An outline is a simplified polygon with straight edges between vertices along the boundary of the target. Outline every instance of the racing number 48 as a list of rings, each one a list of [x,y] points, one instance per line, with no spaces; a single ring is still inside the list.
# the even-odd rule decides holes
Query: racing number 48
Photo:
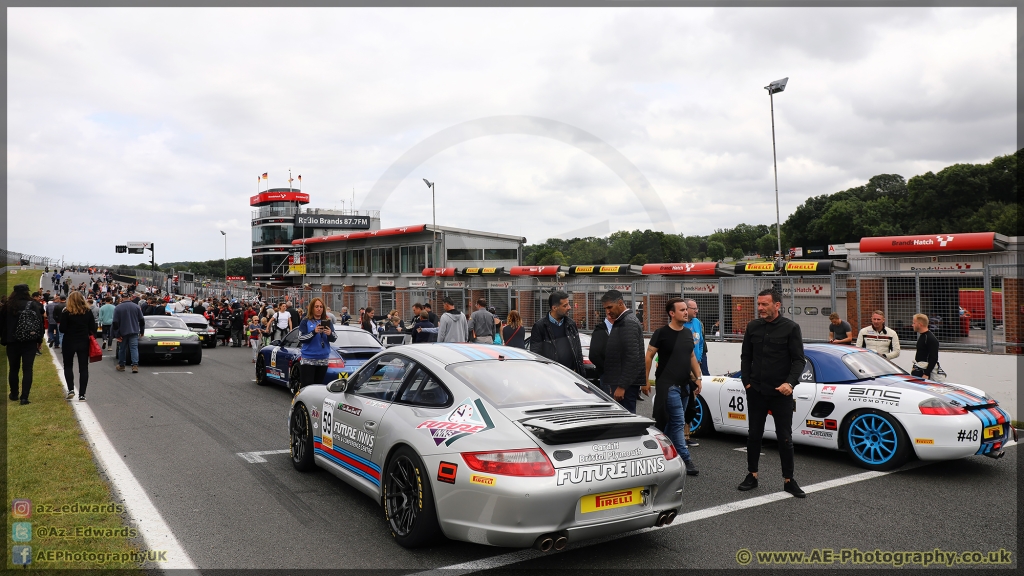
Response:
[[[738,412],[744,412],[744,396],[733,396],[730,400],[728,407]]]

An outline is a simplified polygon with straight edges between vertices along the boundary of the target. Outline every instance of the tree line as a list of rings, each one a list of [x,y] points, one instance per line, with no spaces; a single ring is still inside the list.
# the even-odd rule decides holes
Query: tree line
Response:
[[[224,259],[202,261],[187,261],[163,263],[158,264],[159,271],[168,272],[172,270],[179,272],[184,271],[194,273],[197,278],[224,279]],[[232,276],[244,276],[248,281],[252,276],[252,270],[251,257],[238,257],[227,259],[227,275]],[[148,263],[138,265],[138,268],[146,269],[150,267]]]
[[[782,250],[792,246],[806,247],[859,241],[861,237],[993,231],[1008,236],[1018,235],[1021,212],[1017,202],[1018,171],[1017,161],[1022,149],[1013,154],[997,157],[985,164],[954,164],[936,173],[930,172],[906,180],[899,174],[883,174],[872,177],[864,185],[807,199],[782,224]],[[773,255],[777,248],[775,225],[741,223],[732,228],[715,230],[711,235],[668,234],[651,230],[617,231],[605,238],[549,239],[542,243],[523,246],[524,265],[611,264],[642,264],[660,262],[686,262]]]

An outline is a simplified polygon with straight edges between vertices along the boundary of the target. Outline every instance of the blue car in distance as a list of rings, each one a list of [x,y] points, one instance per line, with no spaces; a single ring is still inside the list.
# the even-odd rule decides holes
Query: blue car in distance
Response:
[[[255,371],[257,385],[264,386],[272,384],[284,385],[294,394],[298,392],[300,387],[300,378],[299,369],[301,357],[301,346],[299,342],[299,329],[294,329],[281,340],[275,340],[258,351]],[[342,373],[350,374],[383,348],[379,341],[367,332],[359,328],[334,324],[333,329],[337,336],[336,341],[332,343],[332,350],[329,356],[328,370],[324,381],[318,384],[326,384],[339,378]]]

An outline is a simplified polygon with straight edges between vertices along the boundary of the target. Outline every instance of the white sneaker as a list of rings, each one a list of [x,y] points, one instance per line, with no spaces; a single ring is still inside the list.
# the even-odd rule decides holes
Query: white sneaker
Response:
[[[72,399],[75,395],[73,390],[71,390],[67,393],[66,398],[67,399]]]

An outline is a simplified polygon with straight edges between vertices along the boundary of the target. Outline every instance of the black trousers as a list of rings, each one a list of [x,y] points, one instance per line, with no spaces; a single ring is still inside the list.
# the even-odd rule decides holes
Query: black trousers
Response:
[[[75,357],[77,356],[79,367],[79,396],[85,396],[89,378],[89,346],[90,344],[88,340],[75,342],[66,339],[62,347],[63,369],[65,378],[68,387],[68,391],[73,393],[75,389],[74,374],[73,370]]]
[[[22,374],[20,390],[20,400],[28,400],[33,378],[33,368],[37,347],[37,342],[32,341],[28,342],[12,342],[5,347],[9,364],[9,384],[11,396],[19,396],[19,370]]]
[[[746,390],[749,420],[749,430],[747,446],[748,472],[757,472],[760,452],[766,420],[770,409],[774,420],[783,477],[789,479],[793,478],[794,470],[794,452],[792,440],[792,423],[794,408],[794,400],[792,396],[772,395],[765,395],[751,388]]]
[[[304,387],[311,384],[322,384],[327,374],[328,366],[321,366],[300,364],[300,386]]]

